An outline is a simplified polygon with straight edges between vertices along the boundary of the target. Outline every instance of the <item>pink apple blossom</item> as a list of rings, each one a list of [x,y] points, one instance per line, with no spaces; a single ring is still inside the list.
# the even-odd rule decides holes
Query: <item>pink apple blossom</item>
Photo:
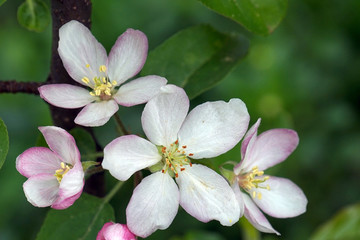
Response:
[[[166,84],[167,80],[161,77],[152,75],[139,78],[128,83],[123,84],[127,80],[136,75],[142,68],[145,62],[147,56],[148,46],[147,37],[141,31],[129,29],[118,38],[115,44],[112,48],[108,57],[105,48],[100,44],[86,27],[77,21],[73,20],[61,26],[59,33],[59,44],[58,51],[65,68],[70,76],[78,83],[83,85],[87,88],[66,84],[52,84],[41,86],[39,89],[40,95],[44,100],[53,105],[58,107],[71,109],[84,107],[75,119],[75,123],[85,126],[100,126],[106,123],[113,114],[117,112],[118,108],[118,104],[124,106],[131,106],[147,102],[151,98],[158,93],[160,87]]]
[[[241,145],[241,154],[242,158],[241,162],[234,167],[235,178],[232,187],[236,195],[241,211],[241,216],[244,215],[254,227],[263,232],[280,234],[274,229],[259,209],[272,217],[281,218],[286,218],[298,216],[306,211],[307,200],[302,190],[290,180],[278,177],[263,175],[265,170],[283,161],[294,151],[298,144],[299,140],[297,133],[289,129],[273,129],[265,132],[257,136],[257,130],[260,123],[260,118],[246,134]]]
[[[96,240],[136,240],[136,236],[128,229],[127,225],[110,222],[107,222],[99,232],[97,236]]]
[[[73,137],[64,130],[58,127],[50,126],[46,127],[38,127],[43,135],[49,147],[50,148],[40,147],[33,147],[27,150],[18,156],[16,160],[16,167],[19,172],[29,179],[23,184],[23,188],[28,201],[33,205],[37,207],[45,207],[50,206],[55,209],[65,209],[72,205],[81,195],[84,184],[84,174],[80,158],[80,154]]]
[[[126,181],[134,172],[148,167],[153,173],[146,177],[142,181],[135,189],[126,210],[128,228],[138,236],[146,237],[158,229],[165,229],[171,224],[177,213],[179,205],[191,215],[203,222],[218,220],[222,225],[230,226],[239,220],[240,210],[233,191],[225,179],[213,170],[200,164],[192,164],[190,159],[212,158],[224,153],[231,149],[241,140],[248,126],[249,116],[245,104],[239,99],[232,99],[228,102],[221,101],[207,102],[196,107],[188,114],[189,100],[184,90],[173,85],[168,85],[161,88],[160,93],[149,101],[145,106],[141,119],[144,132],[149,140],[133,135],[122,136],[114,140],[105,147],[104,152],[103,168],[108,169],[113,176],[121,181]]]

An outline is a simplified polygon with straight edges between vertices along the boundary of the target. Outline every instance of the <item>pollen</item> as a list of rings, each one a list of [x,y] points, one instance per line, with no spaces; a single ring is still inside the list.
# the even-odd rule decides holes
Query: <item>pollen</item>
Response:
[[[67,164],[63,162],[61,162],[60,167],[60,168],[56,170],[54,175],[59,183],[61,182],[64,175],[70,170],[72,166]]]
[[[268,185],[264,186],[263,183],[267,181],[269,178],[269,176],[263,176],[265,172],[259,170],[257,166],[254,166],[251,171],[244,174],[239,175],[238,178],[238,182],[240,187],[250,193],[251,191],[251,195],[253,198],[257,198],[260,200],[262,199],[262,195],[260,192],[256,192],[256,189],[263,189],[270,190],[270,186]]]
[[[90,66],[90,64],[86,64],[86,68],[89,68]]]

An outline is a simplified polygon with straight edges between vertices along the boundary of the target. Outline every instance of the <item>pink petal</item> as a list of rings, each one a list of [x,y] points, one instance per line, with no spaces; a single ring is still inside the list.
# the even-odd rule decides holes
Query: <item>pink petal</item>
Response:
[[[91,127],[101,126],[108,122],[111,116],[112,116],[117,112],[118,108],[118,104],[113,100],[108,100],[110,101],[103,101],[92,103],[89,104],[84,107],[74,120],[76,124],[84,126]]]
[[[245,205],[245,213],[244,211],[245,216],[252,225],[257,229],[262,232],[270,233],[274,233],[278,235],[280,235],[280,233],[275,230],[271,225],[266,218],[257,207],[248,195],[244,193],[242,193],[243,200]]]
[[[57,209],[64,209],[72,205],[80,196],[81,195],[84,184],[84,174],[81,162],[79,162],[63,176],[59,189],[58,197],[54,203],[53,202],[52,208]]]
[[[207,102],[196,107],[191,111],[185,120],[179,132],[179,145],[187,145],[186,152],[193,154],[192,158],[198,159],[215,157],[228,151],[234,147],[242,138],[248,126],[249,120],[249,116],[245,104],[239,99],[232,99],[227,103],[223,101]]]
[[[53,105],[58,107],[71,109],[78,108],[82,107],[96,100],[96,98],[90,95],[88,90],[81,87],[75,86],[68,84],[50,84],[48,85],[44,85],[38,88],[41,97],[47,102]]]
[[[111,175],[121,181],[126,181],[131,175],[137,171],[153,165],[160,161],[161,157],[156,146],[150,142],[146,140],[135,135],[126,135],[118,138],[114,140],[105,147],[104,152],[104,158],[102,163],[102,167],[110,171]]]
[[[246,153],[247,149],[251,149],[253,145],[256,141],[257,137],[257,131],[261,121],[260,117],[255,124],[249,129],[244,138],[241,145],[241,162],[234,167],[234,172],[237,176],[241,172],[243,164],[244,164],[244,160]]]
[[[256,198],[252,200],[261,208],[262,212],[263,211],[269,215],[278,218],[285,218],[298,216],[306,211],[307,199],[303,192],[298,186],[288,179],[271,176],[264,184],[270,185],[270,190],[262,189],[258,189],[256,190],[262,194],[261,200]]]
[[[80,80],[84,77],[88,77],[91,81],[94,77],[101,76],[99,72],[99,67],[102,65],[106,65],[107,61],[107,56],[106,51],[102,45],[98,42],[89,30],[89,29],[82,24],[74,20],[72,20],[61,27],[59,31],[59,44],[58,51],[64,65],[64,66],[68,73],[73,79],[81,84],[86,85]],[[90,67],[86,67],[88,63]]]
[[[130,231],[126,225],[124,224],[120,224],[109,222],[107,223],[106,223],[98,234],[96,240],[136,240],[136,236],[132,233]]]
[[[146,35],[140,31],[132,29],[129,29],[119,37],[109,53],[108,64],[108,74],[111,80],[115,80],[119,85],[130,78],[136,75],[142,68],[145,62],[147,55],[148,47],[148,43]]]
[[[60,156],[62,161],[73,166],[80,161],[80,154],[74,139],[68,132],[61,128],[53,126],[49,126],[45,127],[39,127],[39,129],[43,135],[48,145],[52,151],[56,153]],[[60,166],[58,164],[58,169]]]
[[[180,204],[184,209],[188,213],[200,221],[204,222],[208,222],[211,220],[218,220],[223,226],[231,226],[239,220],[240,212],[239,206],[233,191],[224,178],[211,169],[199,164],[193,164],[191,168],[189,165],[184,166],[185,170],[179,172],[179,176],[176,180],[179,186],[180,192]]]
[[[189,106],[189,100],[184,90],[174,85],[168,85],[161,87],[159,94],[153,98],[146,104],[141,118],[143,129],[146,135],[151,142],[157,145],[170,146],[170,144],[176,141],[178,132],[186,116]]]
[[[136,235],[144,238],[148,236],[158,229],[167,229],[175,217],[177,213],[179,202],[179,192],[177,186],[171,177],[166,173],[156,172],[144,178],[140,184],[135,189],[126,210],[127,222],[128,228]]]
[[[23,185],[24,192],[28,201],[33,205],[37,207],[45,207],[49,206],[56,200],[59,188],[59,184],[57,180],[53,174],[39,174],[29,178]]]
[[[118,104],[128,107],[144,103],[148,101],[153,97],[159,93],[160,87],[164,86],[167,82],[165,78],[153,75],[139,78],[121,86],[117,92],[113,97]]]
[[[265,170],[270,167],[275,165],[283,161],[294,151],[298,144],[299,140],[297,133],[295,131],[288,129],[273,129],[260,134],[250,148],[248,147],[242,164],[242,168],[248,171],[252,169],[253,166],[258,166],[259,170]]]
[[[16,169],[24,176],[28,178],[35,175],[43,173],[54,174],[56,170],[60,168],[61,161],[58,156],[49,149],[44,147],[35,147],[28,149],[18,156],[16,160]]]

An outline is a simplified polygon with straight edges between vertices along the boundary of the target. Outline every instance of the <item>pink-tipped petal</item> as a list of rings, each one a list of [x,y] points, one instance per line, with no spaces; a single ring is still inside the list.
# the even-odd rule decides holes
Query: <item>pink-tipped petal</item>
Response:
[[[108,122],[111,116],[113,116],[118,110],[118,105],[114,100],[111,100],[107,101],[103,101],[92,103],[89,104],[84,107],[74,120],[76,124],[84,126],[91,127],[101,126]]]
[[[71,169],[65,174],[64,174],[60,184],[59,190],[58,197],[54,203],[53,202],[52,208],[59,209],[64,209],[72,205],[76,199],[77,200],[80,196],[84,185],[84,174],[81,162],[79,162]]]
[[[215,157],[228,151],[234,147],[241,139],[247,129],[249,121],[249,116],[245,104],[239,99],[232,99],[227,103],[223,101],[207,102],[196,107],[191,111],[185,120],[179,132],[179,145],[187,145],[186,152],[193,154],[192,158],[198,159]]]
[[[235,196],[238,202],[240,210],[240,219],[243,216],[244,212],[244,201],[242,197],[242,193],[240,189],[239,185],[237,181],[235,181],[231,186],[231,187],[233,190],[235,194]]]
[[[29,178],[23,185],[24,192],[27,199],[31,204],[37,207],[46,207],[51,205],[56,200],[59,188],[59,184],[57,180],[53,174],[39,174]]]
[[[126,181],[133,173],[137,171],[153,165],[160,161],[161,157],[156,146],[150,142],[146,140],[135,135],[128,135],[117,138],[110,143],[104,148],[104,158],[102,163],[102,167],[110,171],[111,175],[121,181]]]
[[[28,149],[18,156],[16,160],[16,169],[24,176],[29,178],[30,177],[39,174],[46,173],[50,174],[54,174],[56,170],[60,168],[61,161],[58,156],[49,149],[44,147],[35,147]]]
[[[128,107],[140,104],[145,103],[157,94],[159,93],[161,87],[165,85],[168,82],[165,78],[153,75],[139,78],[132,81],[121,86],[117,92],[113,97],[118,104]]]
[[[98,234],[96,240],[136,240],[136,236],[128,229],[127,225],[109,222],[107,223],[106,223]]]
[[[130,230],[136,235],[144,238],[148,236],[158,229],[167,229],[177,214],[179,203],[179,192],[177,186],[171,177],[166,173],[156,172],[145,178],[142,181],[135,189],[126,210],[127,224]]]
[[[251,147],[248,147],[242,165],[242,169],[249,171],[255,166],[258,166],[259,170],[265,170],[270,167],[275,165],[283,161],[294,151],[298,144],[299,140],[297,133],[295,131],[288,129],[273,129],[265,132],[259,135],[256,140]]]
[[[245,210],[244,214],[245,216],[252,225],[257,229],[262,232],[270,233],[274,233],[278,235],[280,235],[280,233],[275,230],[271,225],[266,218],[251,199],[247,194],[243,193],[242,194],[245,206]]]
[[[243,167],[245,155],[246,155],[247,149],[251,149],[253,145],[256,141],[257,137],[257,131],[261,121],[260,117],[255,124],[249,129],[244,138],[241,145],[241,162],[234,167],[234,173],[238,176]]]
[[[224,178],[211,169],[204,166],[203,165],[193,164],[191,168],[189,165],[184,166],[185,170],[181,171],[176,179],[180,190],[180,205],[191,215],[200,221],[204,222],[208,222],[211,220],[218,220],[223,226],[231,226],[239,220],[240,212],[240,208],[233,191]]]
[[[270,177],[264,184],[265,184],[270,186],[270,190],[260,188],[256,190],[262,194],[261,201],[257,198],[252,199],[261,209],[263,211],[269,215],[278,218],[286,218],[298,216],[306,211],[307,199],[302,190],[298,186],[288,179],[271,176]]]
[[[81,80],[84,76],[92,80],[95,77],[100,76],[99,69],[100,65],[106,65],[107,61],[107,56],[106,51],[102,45],[97,41],[88,28],[79,22],[74,20],[72,20],[62,26],[59,30],[59,44],[58,51],[64,65],[64,66],[68,73],[73,79],[81,84],[86,85]]]
[[[96,100],[96,98],[90,95],[88,90],[81,87],[75,86],[68,84],[50,84],[48,85],[44,85],[38,88],[40,95],[44,100],[52,105],[63,108],[72,109],[79,108],[84,106]]]
[[[151,142],[157,145],[170,146],[170,144],[176,141],[178,132],[185,118],[189,108],[189,100],[184,90],[174,85],[168,85],[161,87],[159,94],[153,98],[146,104],[142,114],[142,118],[141,118],[143,129],[146,135]]]
[[[132,29],[129,29],[119,37],[112,48],[109,54],[108,63],[108,74],[111,80],[115,80],[118,85],[122,83],[132,77],[136,75],[142,68],[145,62],[147,56],[148,46],[148,41],[146,35],[140,31]]]
[[[44,127],[39,127],[39,129],[43,135],[48,145],[52,151],[56,153],[60,156],[62,161],[73,166],[80,161],[80,154],[74,139],[68,132],[61,128],[53,126],[48,126]],[[59,164],[58,168],[61,166]]]

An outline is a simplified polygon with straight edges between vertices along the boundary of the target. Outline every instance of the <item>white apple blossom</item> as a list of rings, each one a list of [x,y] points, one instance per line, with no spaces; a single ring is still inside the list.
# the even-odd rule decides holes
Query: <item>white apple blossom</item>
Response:
[[[260,118],[248,131],[243,140],[241,147],[241,154],[242,158],[241,162],[234,167],[234,175],[232,187],[236,195],[241,211],[241,216],[244,215],[254,227],[260,231],[280,235],[271,225],[259,209],[273,217],[280,218],[286,218],[298,216],[306,211],[307,200],[302,190],[290,180],[273,176],[263,175],[265,170],[283,161],[294,151],[298,144],[299,140],[297,133],[289,129],[273,129],[265,132],[257,136],[257,130],[260,123]]]
[[[224,153],[234,147],[241,139],[245,133],[248,126],[249,116],[245,104],[239,99],[232,99],[227,103],[223,101],[207,102],[196,107],[187,115],[189,107],[189,100],[184,90],[173,85],[167,85],[162,87],[159,94],[153,98],[146,104],[141,117],[143,129],[149,141],[135,135],[122,136],[114,140],[105,147],[104,152],[103,168],[108,169],[113,176],[121,181],[125,181],[136,171],[149,167],[153,173],[146,177],[142,181],[135,189],[126,210],[128,228],[138,236],[146,237],[158,229],[165,229],[170,225],[177,213],[179,205],[191,215],[203,222],[218,220],[222,225],[230,226],[239,220],[240,210],[234,193],[225,179],[210,168],[197,164],[192,164],[190,159],[212,158]]]
[[[80,154],[73,137],[64,130],[58,127],[50,126],[46,127],[38,127],[43,135],[50,149],[43,147],[33,147],[27,150],[17,157],[16,162],[16,167],[19,172],[29,179],[23,184],[23,188],[28,201],[33,205],[37,207],[45,207],[50,206],[55,209],[64,209],[72,205],[81,195],[84,184],[84,174],[80,158]]]
[[[129,29],[118,38],[115,44],[112,48],[108,57],[105,48],[100,44],[86,27],[77,21],[73,20],[61,26],[59,33],[59,44],[58,51],[65,68],[70,76],[78,83],[87,87],[90,91],[83,87],[67,84],[50,84],[42,86],[38,89],[42,98],[49,103],[58,107],[71,109],[84,107],[75,119],[75,123],[85,126],[100,126],[106,123],[113,114],[117,112],[118,108],[118,104],[124,106],[131,106],[147,102],[152,97],[158,93],[160,87],[166,84],[167,80],[161,77],[152,75],[138,78],[117,88],[118,86],[137,74],[142,68],[145,62],[147,56],[148,46],[147,37],[141,31]]]

